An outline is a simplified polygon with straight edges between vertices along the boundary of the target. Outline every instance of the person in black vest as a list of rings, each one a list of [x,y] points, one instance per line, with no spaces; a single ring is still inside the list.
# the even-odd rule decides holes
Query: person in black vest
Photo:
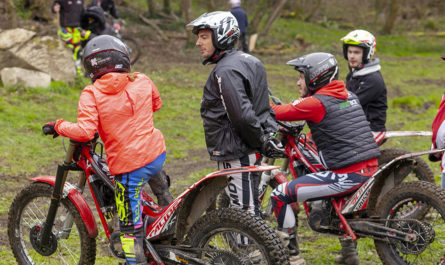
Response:
[[[60,35],[62,40],[68,48],[72,50],[76,68],[77,74],[82,75],[81,60],[79,57],[78,53],[81,47],[81,42],[83,38],[78,28],[80,25],[80,17],[84,9],[84,0],[54,0],[50,10],[54,13],[58,13],[60,22],[60,27],[58,31],[58,35]]]
[[[370,32],[363,30],[354,30],[341,39],[343,44],[343,52],[344,58],[348,61],[348,65],[350,70],[346,78],[346,88],[356,94],[360,101],[377,143],[381,142],[385,139],[386,129],[385,125],[386,121],[387,101],[387,89],[380,71],[381,67],[378,58],[372,59],[376,49],[376,39]]]
[[[306,120],[311,130],[313,139],[317,147],[320,159],[327,170],[323,172],[309,174],[280,185],[272,191],[271,200],[278,223],[279,236],[289,239],[290,254],[296,256],[298,252],[298,245],[296,239],[296,220],[289,203],[299,201],[316,200],[351,192],[357,189],[377,171],[379,150],[373,138],[370,127],[357,96],[347,90],[343,81],[338,81],[338,66],[335,57],[328,53],[312,53],[287,62],[288,65],[294,66],[299,73],[299,79],[297,83],[300,89],[301,98],[293,103],[284,105],[271,105],[276,115],[277,120],[288,121]],[[341,241],[342,245],[346,243],[355,244],[351,241]],[[291,264],[305,264],[303,263],[291,262]]]
[[[234,16],[237,20],[241,34],[239,40],[241,43],[242,50],[247,53],[249,53],[249,49],[247,43],[246,37],[248,22],[248,18],[246,12],[240,7],[241,5],[241,0],[230,0],[229,3],[231,7],[230,11]]]

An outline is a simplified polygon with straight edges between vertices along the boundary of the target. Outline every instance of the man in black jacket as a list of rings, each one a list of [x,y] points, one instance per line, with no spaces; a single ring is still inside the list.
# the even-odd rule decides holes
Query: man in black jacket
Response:
[[[376,48],[376,41],[374,36],[366,30],[354,30],[341,39],[343,43],[343,51],[345,59],[348,60],[350,71],[346,78],[346,88],[356,94],[359,99],[370,125],[377,143],[379,143],[383,140],[386,129],[385,125],[386,121],[387,99],[387,89],[380,71],[381,67],[378,58],[372,59],[374,53]]]
[[[187,25],[187,29],[192,30],[198,37],[196,45],[200,50],[204,59],[203,64],[216,64],[205,85],[201,106],[201,111],[207,147],[211,159],[217,161],[219,169],[253,165],[257,161],[255,151],[261,151],[264,155],[272,156],[275,151],[282,149],[281,144],[272,136],[278,129],[268,100],[268,87],[265,69],[262,63],[256,58],[251,55],[232,49],[240,33],[236,19],[230,12],[217,11],[208,14],[204,14]],[[241,208],[259,216],[258,192],[259,176],[257,172],[231,175],[229,184],[226,191],[230,198],[231,206]]]

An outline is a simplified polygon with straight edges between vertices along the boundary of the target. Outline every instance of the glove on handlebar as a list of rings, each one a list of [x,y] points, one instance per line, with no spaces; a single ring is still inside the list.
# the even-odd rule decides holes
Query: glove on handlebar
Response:
[[[284,156],[284,148],[281,142],[272,135],[274,134],[267,134],[262,136],[262,143],[263,141],[261,153],[267,157],[272,158],[279,158]]]
[[[443,153],[437,153],[433,154],[429,154],[429,156],[428,157],[431,162],[437,162],[442,160]]]
[[[59,136],[59,134],[55,131],[54,127],[55,127],[56,122],[47,122],[46,124],[42,126],[42,130],[45,135],[53,135],[53,138],[55,138]]]

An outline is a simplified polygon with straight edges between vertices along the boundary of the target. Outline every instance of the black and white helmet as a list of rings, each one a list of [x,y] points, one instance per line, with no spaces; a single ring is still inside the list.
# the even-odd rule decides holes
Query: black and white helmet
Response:
[[[316,91],[330,83],[333,79],[334,80],[338,78],[338,66],[337,61],[333,55],[328,53],[318,52],[320,53],[313,53],[288,61],[287,64],[295,67],[295,71],[296,70],[303,73],[305,78],[305,82],[309,92],[312,96]]]
[[[127,46],[119,39],[113,36],[107,35],[101,35],[89,40],[85,47],[83,62],[86,73],[91,79],[93,81],[110,72],[130,72],[130,65],[129,52]]]
[[[209,29],[213,32],[212,36],[212,40],[213,44],[217,49],[224,50],[231,49],[240,36],[240,32],[237,20],[230,12],[217,11],[209,13],[205,13],[193,21],[186,25],[187,30],[192,30],[193,33],[197,35],[199,31],[205,29]]]

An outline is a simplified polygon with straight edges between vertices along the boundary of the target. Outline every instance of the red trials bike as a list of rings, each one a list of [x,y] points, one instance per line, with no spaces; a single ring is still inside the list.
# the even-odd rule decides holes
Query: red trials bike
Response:
[[[385,264],[445,264],[445,191],[432,183],[423,181],[402,182],[403,178],[411,169],[420,155],[444,152],[444,149],[402,155],[381,166],[377,172],[357,190],[343,196],[315,198],[311,208],[306,201],[303,204],[310,228],[317,232],[346,237],[355,240],[361,237],[368,237],[374,239],[375,246],[381,261]],[[288,180],[284,172],[290,169],[292,176],[301,176],[314,172],[324,171],[324,166],[319,162],[316,150],[310,146],[302,131],[304,124],[292,125],[280,122],[281,127],[280,131],[286,146],[285,151],[285,161],[281,170],[272,170],[271,185],[275,186]]]
[[[117,223],[114,189],[114,176],[110,175],[105,161],[102,157],[103,146],[96,138],[86,143],[71,140],[63,164],[58,166],[56,176],[41,176],[30,179],[32,183],[18,192],[9,210],[8,223],[8,234],[11,248],[18,264],[94,264],[96,257],[96,240],[98,230],[93,213],[82,194],[86,186],[90,188],[93,200],[105,234],[109,242],[111,253],[118,258],[124,258],[120,240],[120,233]],[[275,232],[260,218],[249,214],[245,211],[234,209],[218,209],[204,214],[216,197],[227,184],[227,174],[243,172],[272,170],[278,167],[264,166],[254,166],[217,171],[209,174],[192,185],[163,209],[159,207],[145,192],[142,197],[142,213],[145,233],[144,248],[149,264],[193,264],[198,265],[221,264],[272,264],[277,265],[288,264],[287,254]],[[66,181],[69,171],[79,171],[78,183],[73,185]],[[95,152],[100,147],[100,153]]]

